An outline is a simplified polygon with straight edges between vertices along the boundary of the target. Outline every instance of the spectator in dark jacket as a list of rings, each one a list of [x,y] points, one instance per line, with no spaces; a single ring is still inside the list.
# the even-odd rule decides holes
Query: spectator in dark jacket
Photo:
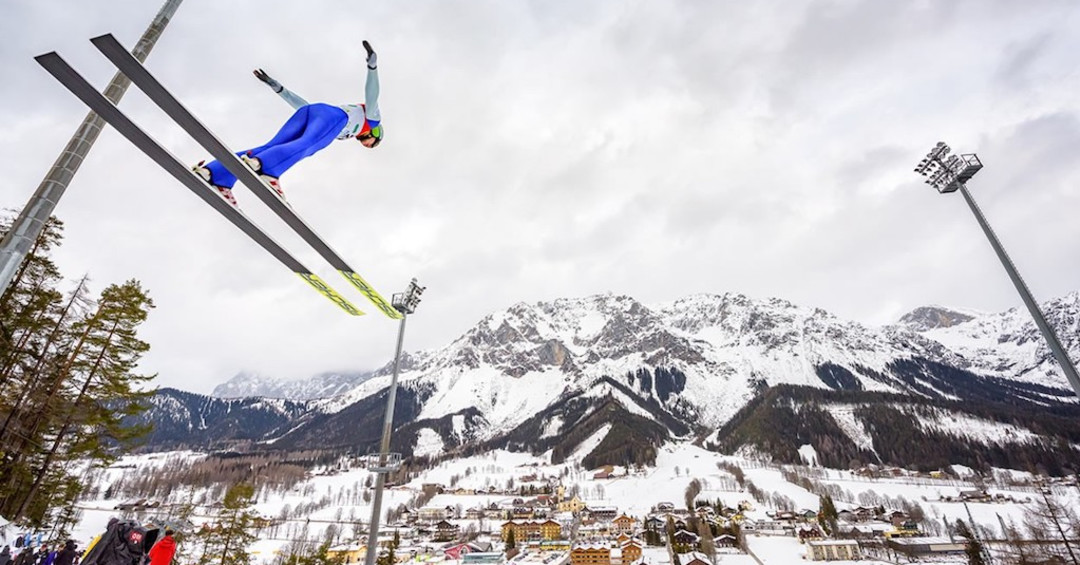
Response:
[[[88,553],[83,558],[82,565],[142,565],[146,556],[142,546],[147,533],[146,529],[132,521],[118,521],[114,522],[110,520],[110,524],[107,530]]]
[[[3,550],[0,553],[0,565],[8,565],[12,560],[11,551],[10,546],[4,546]]]
[[[76,548],[76,543],[72,540],[68,540],[63,549],[59,552],[54,561],[53,565],[73,565],[74,561],[78,554]]]

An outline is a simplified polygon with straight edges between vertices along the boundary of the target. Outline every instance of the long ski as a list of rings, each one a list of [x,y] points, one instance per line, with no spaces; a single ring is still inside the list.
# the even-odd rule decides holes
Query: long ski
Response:
[[[112,103],[100,93],[54,51],[39,56],[34,59],[65,87],[145,154],[288,268],[350,315],[364,315],[360,310],[297,260],[238,209],[227,202],[182,162],[147,134]]]
[[[310,245],[383,313],[393,319],[399,319],[403,316],[368,283],[336,252],[288,205],[220,140],[187,109],[110,33],[91,39],[92,43],[125,75],[157,105],[256,195],[265,204]]]

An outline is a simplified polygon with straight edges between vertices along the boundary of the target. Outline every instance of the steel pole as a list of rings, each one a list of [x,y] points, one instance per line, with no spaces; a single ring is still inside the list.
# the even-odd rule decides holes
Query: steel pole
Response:
[[[7,292],[21,265],[49,219],[78,169],[99,135],[105,123],[97,114],[91,111],[85,118],[0,243],[0,296]],[[167,0],[131,52],[141,63],[145,60],[183,0]],[[130,84],[130,80],[118,71],[102,93],[114,104],[118,104]]]
[[[1031,294],[1027,286],[1016,269],[1010,258],[1001,244],[965,185],[961,183],[960,190],[965,200],[991,244],[1039,329],[1077,396],[1080,397],[1080,376],[1054,331],[1046,320],[1045,316]]]
[[[384,469],[387,464],[387,456],[389,452],[398,377],[406,323],[408,315],[404,310],[400,323],[393,368],[392,379],[389,391],[380,448],[379,466]],[[365,565],[374,565],[378,552],[378,536],[382,498],[387,472],[378,472],[377,474],[370,525],[365,557]]]

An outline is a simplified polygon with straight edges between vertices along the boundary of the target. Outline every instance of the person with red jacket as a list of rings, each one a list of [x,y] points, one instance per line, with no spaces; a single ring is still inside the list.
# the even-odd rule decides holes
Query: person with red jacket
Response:
[[[169,528],[165,528],[165,536],[152,547],[148,554],[150,561],[149,565],[170,565],[176,551],[176,543],[173,537],[173,530]]]

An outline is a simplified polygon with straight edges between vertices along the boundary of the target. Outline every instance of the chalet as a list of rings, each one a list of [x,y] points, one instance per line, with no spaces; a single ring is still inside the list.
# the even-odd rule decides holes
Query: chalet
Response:
[[[799,512],[798,516],[803,522],[817,521],[817,512],[809,509],[804,509]]]
[[[634,532],[636,528],[637,520],[625,514],[621,514],[612,521],[614,526],[613,529],[616,532],[629,534]]]
[[[641,559],[643,550],[642,545],[635,540],[631,540],[624,543],[620,544],[620,565],[629,565]],[[616,565],[614,561],[611,564]]]
[[[715,547],[720,548],[729,548],[737,546],[737,540],[735,536],[731,534],[725,533],[714,537],[714,543]]]
[[[862,558],[858,543],[853,540],[822,540],[820,541],[811,541],[807,542],[807,548],[806,559],[814,561],[829,561],[842,560],[846,561],[861,560]]]
[[[467,509],[465,515],[466,519],[473,520],[478,520],[482,519],[486,517],[486,509],[482,506],[479,506]]]
[[[675,510],[675,505],[670,502],[660,502],[655,507],[657,512],[670,512]]]
[[[454,507],[448,506],[444,507],[440,506],[421,507],[417,512],[417,520],[424,522],[431,523],[454,517],[456,511]]]
[[[511,519],[516,520],[529,520],[534,518],[534,509],[528,506],[515,506],[511,513]]]
[[[680,529],[673,534],[673,539],[676,543],[694,546],[699,542],[699,535],[686,531],[685,529]]]
[[[805,543],[809,541],[821,541],[826,537],[818,526],[814,525],[807,527],[805,526],[798,529],[796,533],[800,543]]]
[[[845,509],[837,512],[837,517],[838,521],[847,522],[849,523],[854,522],[857,520],[855,513],[850,510]]]
[[[645,521],[644,525],[647,530],[661,531],[666,527],[666,522],[664,519],[654,515],[655,516],[649,516]]]
[[[871,507],[865,507],[861,506],[852,510],[858,522],[864,522],[874,520],[877,514],[876,509]]]
[[[601,470],[601,471],[594,473],[592,478],[595,480],[606,479],[611,477],[611,473],[605,470]]]
[[[601,544],[581,544],[572,548],[570,554],[570,561],[571,565],[611,565],[611,551],[608,546]]]
[[[797,520],[798,516],[794,512],[788,511],[778,511],[773,515],[773,519],[780,522],[789,522],[787,523],[792,524]]]
[[[600,521],[605,521],[609,522],[614,520],[618,516],[618,511],[617,507],[609,506],[591,506],[586,509],[593,519]]]
[[[584,523],[577,528],[577,539],[582,540],[593,540],[598,541],[607,539],[607,529],[605,525],[593,524],[584,524]]]
[[[451,541],[457,538],[460,532],[460,527],[456,524],[451,523],[445,520],[442,520],[434,524],[435,531],[434,540],[437,541]]]
[[[423,483],[421,486],[421,490],[434,492],[438,494],[444,494],[445,488],[442,484],[436,483]]]
[[[697,552],[689,552],[691,553],[679,554],[679,562],[683,565],[713,565],[709,557],[703,553]]]

